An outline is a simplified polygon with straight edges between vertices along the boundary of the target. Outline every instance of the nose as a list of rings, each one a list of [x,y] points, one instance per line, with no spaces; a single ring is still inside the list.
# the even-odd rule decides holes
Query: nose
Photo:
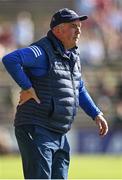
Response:
[[[78,27],[76,29],[77,34],[80,34],[81,33],[81,29],[82,28]]]

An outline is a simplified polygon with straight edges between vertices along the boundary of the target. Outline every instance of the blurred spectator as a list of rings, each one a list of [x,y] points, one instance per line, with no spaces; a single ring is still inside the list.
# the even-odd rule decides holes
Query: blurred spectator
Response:
[[[102,65],[103,61],[105,57],[105,51],[103,43],[100,37],[98,38],[96,34],[91,31],[88,31],[88,32],[85,37],[85,39],[83,36],[83,42],[82,40],[79,46],[80,50],[80,52],[81,60],[83,64],[88,65]]]
[[[0,37],[0,42],[3,46],[8,47],[13,44],[14,44],[13,34],[12,29],[12,24],[9,22],[3,22],[5,23],[1,24]]]
[[[114,101],[115,107],[115,115],[113,121],[113,130],[119,130],[117,129],[121,130],[122,126],[122,74],[120,74],[120,76],[118,78],[116,86],[116,100]]]
[[[12,142],[9,132],[6,128],[2,127],[0,127],[0,155],[7,154],[12,152]]]
[[[75,4],[78,11],[84,13],[86,13],[88,15],[92,14],[92,13],[96,7],[96,0],[76,0],[75,3],[77,4]]]
[[[4,55],[5,55],[6,51],[5,47],[1,44],[0,45],[0,58],[1,60]]]
[[[12,23],[8,21],[4,21],[6,22],[1,23],[0,28],[0,58],[2,58],[5,53],[6,55],[6,53],[11,51],[16,48],[16,46],[14,36]]]
[[[117,98],[122,101],[122,71],[120,75],[118,78],[117,83],[117,88],[116,86],[117,90],[116,88],[117,94]]]
[[[103,64],[102,59],[106,59],[107,63],[113,64],[113,63],[117,65],[117,63],[120,64],[120,59],[122,59],[122,3],[116,0],[106,0],[108,1],[100,0],[82,0],[78,1],[74,1],[76,2],[76,8],[80,11],[89,16],[89,19],[87,24],[86,25],[86,29],[83,31],[87,32],[87,38],[86,35],[84,41],[83,39],[83,44],[81,41],[81,56],[86,65],[92,64],[94,65]]]
[[[120,129],[121,131],[122,127],[122,101],[118,101],[116,104],[116,111],[114,123],[113,125],[114,129]]]
[[[28,45],[32,43],[34,39],[34,24],[30,13],[25,11],[26,12],[23,12],[19,13],[17,17],[17,21],[15,25],[15,36],[16,42],[19,47],[22,47]]]

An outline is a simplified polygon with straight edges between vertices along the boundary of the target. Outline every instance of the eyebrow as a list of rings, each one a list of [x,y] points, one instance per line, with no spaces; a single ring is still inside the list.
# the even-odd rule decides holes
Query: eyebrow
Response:
[[[79,25],[72,22],[71,25],[81,27],[82,24],[80,23]]]

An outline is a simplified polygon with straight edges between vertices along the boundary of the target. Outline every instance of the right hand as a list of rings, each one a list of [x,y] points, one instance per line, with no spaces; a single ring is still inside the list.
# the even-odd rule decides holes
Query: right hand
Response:
[[[39,105],[40,103],[40,101],[36,94],[35,90],[33,89],[35,88],[30,87],[32,88],[26,89],[28,90],[23,90],[20,92],[20,96],[19,105],[22,105],[23,104],[30,99],[34,99]]]
[[[102,116],[104,115],[97,115],[95,119],[95,121],[99,128],[99,135],[101,136],[105,136],[108,132],[108,125],[106,119]]]

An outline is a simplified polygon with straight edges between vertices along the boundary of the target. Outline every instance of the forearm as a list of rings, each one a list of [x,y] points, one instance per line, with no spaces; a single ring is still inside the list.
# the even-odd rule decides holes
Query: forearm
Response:
[[[26,75],[22,68],[21,63],[20,57],[17,56],[19,56],[18,54],[14,54],[14,55],[9,54],[9,55],[4,56],[2,60],[3,63],[6,69],[10,75],[21,88],[25,90],[25,89],[29,89],[32,85],[29,79]]]
[[[102,115],[102,113],[98,107],[97,107],[89,94],[84,85],[83,84],[81,88],[80,86],[79,93],[79,104],[80,106],[86,113],[87,114],[93,119],[95,119],[96,116],[101,113]]]

